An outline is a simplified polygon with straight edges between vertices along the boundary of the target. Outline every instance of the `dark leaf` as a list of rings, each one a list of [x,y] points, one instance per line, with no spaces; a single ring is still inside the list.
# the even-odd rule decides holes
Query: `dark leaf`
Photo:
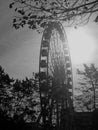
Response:
[[[24,15],[26,13],[22,10],[18,10],[18,12],[22,15]]]
[[[17,22],[16,21],[16,19],[13,19],[13,23]]]
[[[9,8],[12,8],[14,4],[14,2],[12,2],[9,6]]]
[[[28,16],[29,16],[33,13],[29,13]]]
[[[21,0],[22,5],[24,2],[25,4],[25,0]]]
[[[15,8],[15,11],[17,11],[17,8]]]
[[[38,17],[35,15],[30,16],[31,19],[36,19]]]
[[[23,19],[28,20],[28,17],[27,16],[23,16]]]

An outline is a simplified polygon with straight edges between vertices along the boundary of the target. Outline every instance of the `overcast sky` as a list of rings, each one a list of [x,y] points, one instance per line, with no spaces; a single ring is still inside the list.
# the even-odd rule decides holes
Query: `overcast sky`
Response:
[[[14,12],[8,8],[8,6],[11,0],[0,0],[0,64],[11,77],[17,78],[21,78],[21,79],[27,76],[30,77],[32,74],[32,72],[38,72],[39,53],[39,51],[41,40],[41,35],[40,35],[34,31],[30,30],[26,28],[16,30],[13,28],[12,27],[12,18],[14,14]],[[98,25],[94,24],[90,24],[90,25],[84,27],[84,28],[89,35],[89,36],[93,37],[95,46],[96,48],[94,53],[92,62],[96,63],[97,66],[98,64],[98,29]],[[69,33],[70,29],[66,28],[66,32],[68,36],[68,38],[70,38]],[[77,64],[76,67],[78,66]],[[88,48],[89,50],[89,47]],[[75,65],[74,66],[75,68]]]
[[[4,68],[7,73],[9,73],[11,77],[18,78],[23,78],[26,76],[31,76],[33,71],[38,71],[38,61],[39,51],[40,45],[41,35],[40,35],[34,31],[27,29],[27,28],[16,30],[13,28],[12,27],[12,18],[14,14],[14,12],[8,8],[9,4],[11,0],[0,0],[0,65]]]

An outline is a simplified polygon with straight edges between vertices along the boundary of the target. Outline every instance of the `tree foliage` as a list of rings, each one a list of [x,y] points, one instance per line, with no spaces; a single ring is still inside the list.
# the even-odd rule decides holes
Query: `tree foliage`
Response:
[[[31,79],[26,78],[23,80],[13,80],[13,79],[9,77],[9,75],[5,73],[4,69],[0,66],[0,115],[6,116],[6,119],[11,118],[9,119],[13,119],[14,122],[19,122],[24,121],[24,123],[27,122],[35,122],[39,113],[39,95],[37,81],[37,76],[36,78],[34,74],[32,78],[29,78]]]
[[[14,9],[16,13],[15,17],[13,19],[13,26],[17,29],[21,27],[23,27],[27,24],[29,28],[34,29],[44,28],[46,24],[50,21],[59,21],[63,23],[66,23],[67,26],[76,25],[86,24],[89,20],[92,15],[95,14],[95,22],[98,22],[98,0],[13,0],[13,1],[9,6],[10,8],[14,8]]]
[[[0,109],[3,109],[5,114],[10,107],[10,102],[12,98],[11,91],[11,87],[14,80],[13,79],[9,77],[9,75],[5,73],[3,68],[0,66]]]
[[[77,71],[78,75],[79,75],[81,76],[78,83],[80,84],[80,87],[76,88],[80,91],[81,91],[82,95],[76,97],[77,102],[78,100],[78,106],[80,103],[81,108],[83,109],[84,106],[87,110],[92,110],[96,108],[96,101],[97,103],[96,98],[96,90],[98,90],[98,68],[96,68],[94,64],[92,64],[89,66],[85,64],[84,65],[84,71],[77,69]]]

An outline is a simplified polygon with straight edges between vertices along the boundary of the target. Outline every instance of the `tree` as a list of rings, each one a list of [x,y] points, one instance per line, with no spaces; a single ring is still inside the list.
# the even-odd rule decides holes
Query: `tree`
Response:
[[[5,73],[4,69],[0,66],[0,108],[1,112],[2,110],[6,112],[8,112],[8,110],[10,106],[10,102],[12,98],[11,92],[12,90],[11,85],[12,87],[12,83],[15,81],[13,79],[9,77],[9,75]]]
[[[13,80],[13,79],[9,77],[9,75],[5,73],[4,69],[0,66],[0,121],[2,120],[4,121],[9,119],[16,123],[20,123],[18,124],[29,122],[35,122],[37,119],[39,112],[39,93],[38,89],[37,80],[36,76],[33,73],[33,77],[29,79],[27,78],[26,78],[23,80]]]
[[[35,82],[34,80],[36,79],[30,79],[26,78],[26,79],[21,81],[17,79],[13,85],[13,91],[12,89],[13,97],[13,98],[11,102],[12,103],[12,107],[11,109],[13,113],[13,117],[15,121],[16,119],[16,123],[18,121],[20,121],[20,119],[24,121],[25,122],[35,122],[37,118],[38,112],[38,107],[39,103],[38,100],[39,96],[38,98],[39,95],[37,91],[37,88],[35,88]]]
[[[12,92],[12,85],[14,81],[12,77],[11,79],[7,73],[6,74],[4,70],[0,65],[0,127],[3,129],[6,125],[7,124],[9,119],[10,119],[10,117],[8,118],[9,113],[11,109],[11,105],[12,95],[11,90]]]
[[[14,8],[15,11],[17,15],[13,18],[13,26],[17,29],[21,27],[24,27],[24,25],[29,25],[27,26],[31,29],[34,29],[39,30],[39,28],[44,28],[46,24],[50,21],[59,21],[63,23],[66,23],[68,27],[69,26],[73,25],[75,26],[85,24],[89,22],[89,20],[94,13],[95,18],[94,22],[98,22],[98,0],[13,0],[13,1],[9,6],[10,8]]]
[[[86,107],[88,110],[92,110],[92,108],[89,108],[89,105],[91,105],[93,101],[93,108],[95,111],[96,107],[96,89],[98,89],[97,87],[98,85],[98,69],[94,66],[96,65],[92,64],[89,66],[85,64],[84,65],[84,71],[79,71],[81,70],[77,69],[77,72],[81,77],[82,75],[81,79],[82,77],[82,81],[79,81],[80,87],[80,88],[77,88],[79,90],[80,89],[81,93],[82,91],[83,96],[81,96],[77,97],[77,101],[78,99],[81,100],[82,100],[82,102]]]

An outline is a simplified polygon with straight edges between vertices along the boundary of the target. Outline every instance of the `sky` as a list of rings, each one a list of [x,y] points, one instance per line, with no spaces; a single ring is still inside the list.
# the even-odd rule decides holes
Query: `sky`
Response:
[[[21,79],[27,76],[32,76],[32,72],[34,72],[38,71],[38,64],[39,60],[38,60],[41,36],[37,32],[27,29],[29,28],[25,28],[17,30],[16,31],[13,27],[12,29],[12,17],[14,16],[14,12],[12,10],[8,8],[10,1],[11,0],[0,0],[0,36],[0,64],[11,77],[17,78],[21,78]]]
[[[11,0],[0,0],[0,64],[4,69],[10,76],[10,77],[22,79],[26,77],[31,77],[33,72],[38,72],[39,66],[39,57],[41,40],[42,34],[39,34],[36,32],[27,28],[26,27],[18,30],[16,30],[13,28],[12,27],[12,17],[14,16],[14,12],[10,9],[8,7]],[[82,27],[81,27],[75,30],[74,28],[65,28],[69,44],[70,52],[71,50],[72,64],[73,70],[75,73],[76,68],[79,67],[85,63],[95,63],[97,67],[98,65],[98,25],[94,24],[96,23],[91,23],[86,26]],[[77,44],[77,43],[81,43],[82,44]],[[83,60],[80,59],[84,58],[83,59]],[[74,52],[76,51],[77,53]],[[83,40],[84,38],[84,42]],[[74,41],[74,45],[73,43]],[[78,53],[77,51],[78,49]],[[86,56],[87,54],[87,58]]]

